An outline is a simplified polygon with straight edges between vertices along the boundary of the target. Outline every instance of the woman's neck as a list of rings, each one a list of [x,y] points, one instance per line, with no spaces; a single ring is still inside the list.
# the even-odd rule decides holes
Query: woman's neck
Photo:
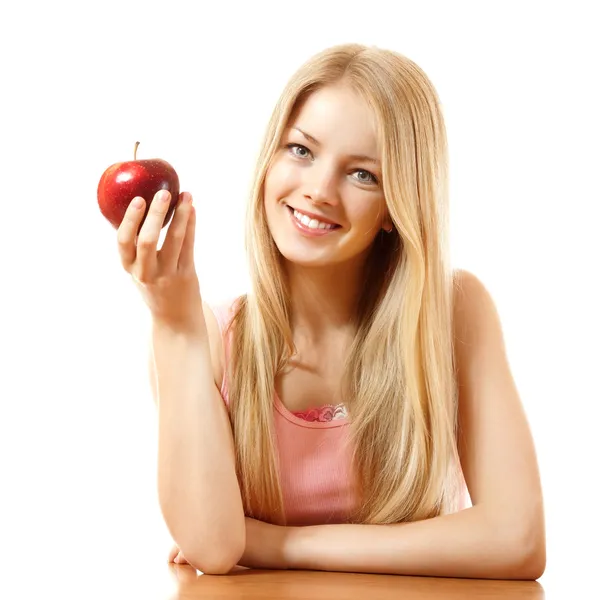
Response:
[[[314,268],[290,264],[287,270],[291,299],[291,321],[294,337],[316,344],[333,337],[352,336],[355,330],[355,318],[358,301],[364,280],[360,269],[346,267],[342,265]]]

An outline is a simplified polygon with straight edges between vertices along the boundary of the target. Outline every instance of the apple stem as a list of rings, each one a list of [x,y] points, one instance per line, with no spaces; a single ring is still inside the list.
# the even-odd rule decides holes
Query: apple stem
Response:
[[[134,160],[136,160],[137,150],[137,149],[140,144],[140,143],[138,140],[135,144],[134,153]]]

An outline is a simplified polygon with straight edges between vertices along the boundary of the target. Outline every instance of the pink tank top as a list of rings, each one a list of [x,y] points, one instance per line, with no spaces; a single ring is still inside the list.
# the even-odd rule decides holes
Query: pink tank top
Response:
[[[355,506],[356,495],[351,475],[351,457],[348,448],[347,429],[348,421],[343,406],[306,410],[302,417],[288,410],[274,391],[274,412],[280,467],[280,477],[287,522],[289,526],[302,525],[344,523],[348,521]],[[233,302],[211,306],[223,335],[230,320],[233,316]],[[224,376],[220,392],[228,408],[229,406],[228,387]],[[223,337],[226,363],[229,357],[230,336]]]
[[[274,390],[274,415],[280,466],[280,477],[287,522],[289,526],[343,523],[348,522],[358,500],[353,480],[347,426],[349,422],[343,406],[330,406],[311,409],[302,413],[294,413],[287,410]],[[226,327],[233,316],[234,301],[211,305],[223,337],[226,364],[229,358],[230,336],[224,337]],[[471,505],[467,488],[463,478],[463,491],[459,511]],[[227,382],[224,376],[220,392],[228,409],[229,403]]]

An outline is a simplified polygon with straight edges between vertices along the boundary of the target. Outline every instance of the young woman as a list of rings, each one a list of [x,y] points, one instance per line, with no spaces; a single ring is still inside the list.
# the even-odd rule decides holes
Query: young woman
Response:
[[[353,44],[329,48],[307,61],[290,80],[274,110],[262,148],[247,213],[247,244],[252,291],[220,307],[203,302],[194,264],[195,211],[189,193],[183,192],[161,250],[156,249],[169,197],[157,193],[137,239],[145,199],[135,198],[117,234],[123,266],[132,276],[152,314],[151,380],[159,418],[158,487],[161,510],[176,545],[169,560],[188,563],[206,573],[227,573],[235,564],[258,568],[309,569],[458,577],[536,579],[545,570],[545,531],[541,485],[531,433],[508,364],[499,317],[490,294],[474,274],[451,268],[449,257],[446,135],[439,99],[429,79],[415,63],[396,52]]]

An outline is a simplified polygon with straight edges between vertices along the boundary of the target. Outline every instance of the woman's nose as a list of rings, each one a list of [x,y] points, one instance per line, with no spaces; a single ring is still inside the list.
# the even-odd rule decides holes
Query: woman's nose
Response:
[[[328,203],[334,205],[339,204],[339,194],[336,174],[333,168],[320,167],[313,166],[307,176],[306,187],[304,196],[308,199],[315,203]]]

